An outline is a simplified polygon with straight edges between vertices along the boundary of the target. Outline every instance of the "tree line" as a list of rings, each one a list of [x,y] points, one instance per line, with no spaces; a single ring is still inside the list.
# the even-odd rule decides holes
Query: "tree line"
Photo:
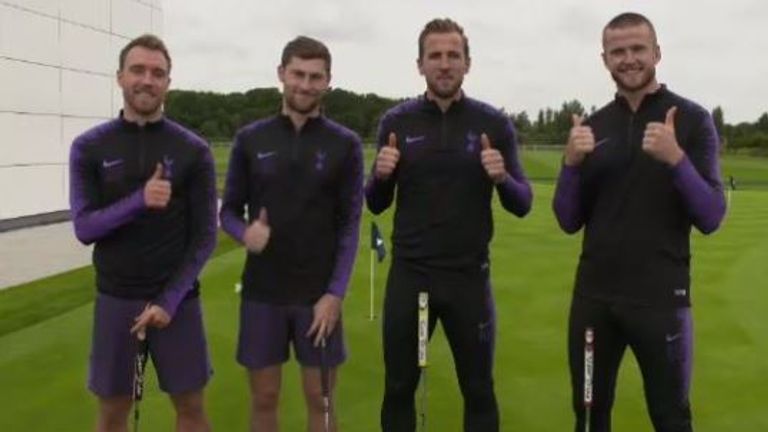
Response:
[[[164,110],[168,116],[190,128],[211,141],[230,141],[238,129],[255,120],[273,115],[279,112],[282,97],[278,88],[256,88],[243,93],[230,93],[226,94],[184,90],[173,90],[168,93]],[[372,94],[359,94],[335,88],[326,93],[323,103],[323,111],[329,117],[351,129],[367,140],[375,138],[379,118],[387,110],[403,100],[385,98]]]
[[[165,107],[167,115],[212,141],[230,141],[238,129],[254,120],[272,115],[279,111],[281,100],[279,88],[255,88],[243,93],[220,93],[183,90],[173,90],[169,92]],[[371,93],[361,94],[335,88],[329,91],[324,99],[323,107],[325,114],[355,131],[367,142],[375,139],[379,119],[385,111],[403,100],[382,97]],[[561,145],[565,143],[571,126],[571,117],[574,113],[580,115],[594,112],[597,108],[593,106],[588,110],[577,100],[563,102],[559,109],[546,108],[538,111],[533,119],[524,111],[507,114],[515,124],[520,140],[524,144],[549,145]],[[754,122],[744,122],[733,125],[726,123],[723,110],[718,105],[712,113],[724,150],[745,152],[768,156],[768,113],[764,113]]]

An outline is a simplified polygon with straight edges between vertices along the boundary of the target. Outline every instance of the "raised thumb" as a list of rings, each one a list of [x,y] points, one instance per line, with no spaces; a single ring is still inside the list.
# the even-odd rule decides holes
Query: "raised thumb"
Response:
[[[482,133],[481,136],[481,146],[483,150],[487,150],[492,148],[492,146],[490,140],[487,135],[488,134]]]
[[[264,206],[260,209],[258,221],[264,225],[268,225],[268,217],[267,210]]]

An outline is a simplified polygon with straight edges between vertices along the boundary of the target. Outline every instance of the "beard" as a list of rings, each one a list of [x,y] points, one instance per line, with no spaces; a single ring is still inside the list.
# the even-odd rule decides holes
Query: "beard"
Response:
[[[636,92],[645,88],[655,80],[655,68],[652,67],[648,68],[644,68],[638,80],[634,80],[630,82],[622,77],[620,73],[615,72],[611,72],[611,76],[616,84],[618,89],[624,92],[631,93]]]
[[[312,113],[319,107],[321,99],[319,96],[312,99],[308,103],[302,104],[298,101],[297,95],[290,95],[285,97],[284,101],[286,105],[290,110],[302,115],[307,115]]]
[[[164,101],[163,97],[150,90],[142,89],[137,90],[124,90],[123,93],[125,104],[131,108],[136,114],[146,117],[152,116],[161,110]]]
[[[460,90],[462,86],[463,82],[463,78],[461,76],[460,78],[446,86],[441,86],[440,80],[427,81],[427,86],[430,92],[438,98],[443,99],[451,99],[455,97]]]

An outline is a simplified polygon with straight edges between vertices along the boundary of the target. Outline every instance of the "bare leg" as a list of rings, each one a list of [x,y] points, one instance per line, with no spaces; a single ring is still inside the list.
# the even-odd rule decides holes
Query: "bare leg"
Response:
[[[96,427],[96,432],[128,432],[128,418],[132,404],[131,396],[116,396],[118,397],[102,398],[100,397],[98,401],[99,409]]]
[[[209,432],[211,428],[204,409],[204,399],[202,390],[197,391],[182,393],[171,395],[171,399],[173,403],[176,413],[176,428],[177,432]]]
[[[250,385],[252,400],[251,425],[251,432],[278,432],[278,408],[279,396],[281,385],[281,365],[277,365],[255,370],[249,370]]]
[[[320,368],[316,367],[302,367],[302,378],[303,388],[308,414],[308,432],[325,432],[325,421],[324,404],[322,390]],[[330,411],[329,432],[334,432],[337,430],[336,426],[335,411],[333,407],[333,397],[336,379],[336,368],[329,368],[329,386],[330,394],[329,407]]]

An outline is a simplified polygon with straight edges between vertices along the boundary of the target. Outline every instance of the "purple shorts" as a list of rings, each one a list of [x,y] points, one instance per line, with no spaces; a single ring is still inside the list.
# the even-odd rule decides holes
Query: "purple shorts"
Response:
[[[134,318],[140,314],[147,302],[143,300],[131,300],[118,298],[99,293],[96,299],[94,309],[94,320],[88,386],[93,393],[101,397],[132,395],[134,360],[137,349],[136,337],[128,333],[134,322]],[[191,298],[182,302],[170,324],[165,329],[147,328],[147,337],[149,355],[157,372],[160,389],[165,392],[175,394],[198,390],[203,388],[212,374],[203,327],[202,314],[199,298]]]
[[[303,367],[319,367],[321,363],[321,347],[313,347],[313,339],[305,336],[312,322],[313,316],[313,306],[300,305],[275,305],[253,301],[241,300],[239,340],[237,354],[237,361],[250,370],[254,370],[284,363],[289,359],[289,346],[292,341],[296,359]],[[341,317],[334,331],[326,340],[326,359],[329,367],[336,367],[346,359],[346,349],[344,345]]]

